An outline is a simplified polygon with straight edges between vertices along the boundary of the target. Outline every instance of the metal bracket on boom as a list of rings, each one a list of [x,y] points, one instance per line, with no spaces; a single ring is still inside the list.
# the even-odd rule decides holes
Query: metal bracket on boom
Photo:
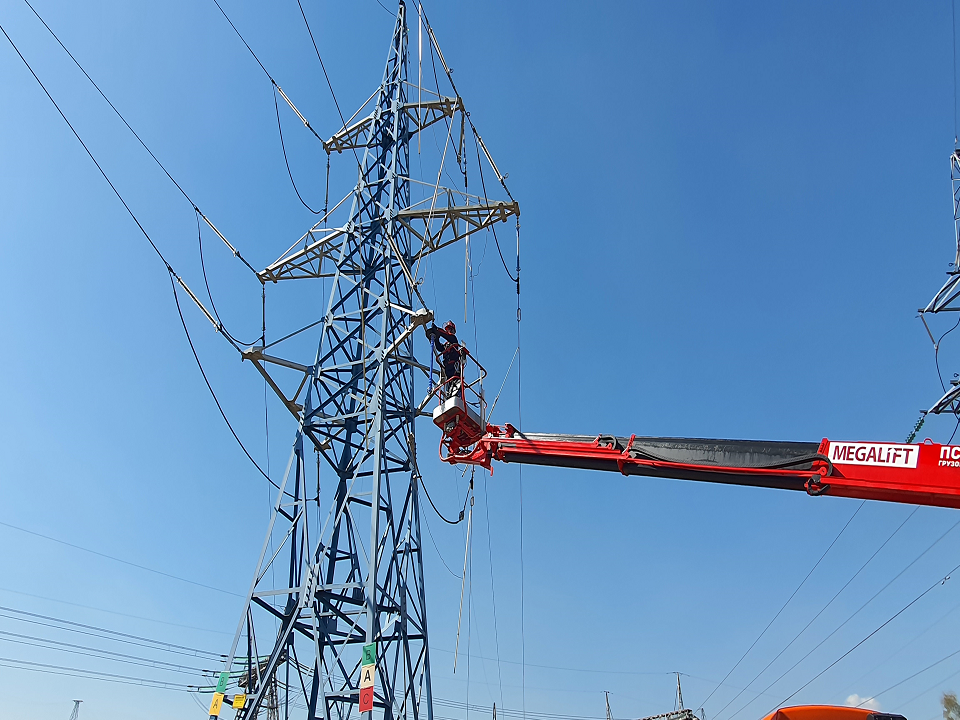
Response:
[[[452,464],[477,465],[492,471],[494,461],[616,472],[626,474],[802,491],[811,496],[825,495],[935,506],[960,508],[960,446],[940,445],[927,441],[921,444],[873,442],[837,442],[824,439],[819,443],[679,438],[594,436],[522,433],[508,423],[502,426],[486,425],[486,433],[467,448],[461,441],[456,451],[441,458]]]

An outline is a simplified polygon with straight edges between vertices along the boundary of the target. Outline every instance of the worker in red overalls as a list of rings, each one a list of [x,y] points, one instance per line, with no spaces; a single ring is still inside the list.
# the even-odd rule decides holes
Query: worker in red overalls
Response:
[[[456,334],[456,327],[454,321],[448,321],[442,329],[433,324],[424,330],[435,351],[439,355],[442,379],[445,397],[452,397],[459,391],[462,378],[462,356],[467,352],[466,348],[459,344]]]

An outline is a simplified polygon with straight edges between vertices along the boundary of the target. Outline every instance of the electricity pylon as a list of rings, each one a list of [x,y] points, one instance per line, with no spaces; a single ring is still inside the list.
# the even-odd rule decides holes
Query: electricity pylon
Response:
[[[79,708],[82,700],[73,700],[74,706],[69,718],[69,720],[78,720],[79,716]]]
[[[482,154],[505,191],[504,181],[463,108],[460,96],[445,97],[408,82],[408,21],[406,4],[400,2],[381,85],[364,107],[372,108],[362,120],[350,122],[324,144],[326,150],[358,161],[358,184],[336,207],[346,209],[346,223],[331,227],[326,215],[285,254],[258,275],[263,282],[322,278],[330,284],[324,316],[276,344],[243,351],[296,420],[298,427],[246,603],[214,702],[217,711],[234,684],[238,718],[254,718],[269,705],[276,705],[281,716],[348,720],[361,707],[361,666],[373,664],[373,709],[366,717],[433,719],[415,445],[415,420],[430,398],[418,397],[414,374],[432,372],[414,356],[413,332],[433,318],[419,293],[421,262],[436,251],[520,214],[515,200],[492,201],[466,192],[466,170],[462,190],[439,185],[410,178],[410,137],[443,121],[449,143],[459,121],[459,139],[452,142],[458,166],[464,157],[465,123],[475,135],[478,160]],[[304,334],[320,332],[319,344],[311,363],[281,357],[284,348],[296,349]],[[421,44],[424,26],[451,85],[450,74],[433,33],[418,11],[415,17]],[[309,449],[317,453],[317,473],[311,470]]]
[[[919,309],[920,316],[934,346],[935,352],[939,352],[939,341],[935,339],[926,318],[927,315],[935,315],[942,312],[960,312],[960,148],[954,150],[950,157],[955,229],[956,251],[955,260],[950,265],[951,269],[947,272],[947,280],[926,307]],[[930,408],[929,413],[938,414],[946,412],[960,414],[960,383],[953,381],[942,397]]]

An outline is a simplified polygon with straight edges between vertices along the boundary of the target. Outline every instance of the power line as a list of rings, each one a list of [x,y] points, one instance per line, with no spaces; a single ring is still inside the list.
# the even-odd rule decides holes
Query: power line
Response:
[[[178,292],[171,272],[170,282],[178,313],[184,332],[198,368],[209,391],[226,425],[243,452],[261,475],[276,489],[280,490],[279,486],[261,467],[248,450],[234,429],[221,404],[207,376],[191,338],[179,301]],[[229,593],[240,597],[238,593]]]
[[[124,684],[145,686],[161,689],[189,692],[197,692],[197,686],[185,685],[158,680],[134,677],[85,669],[0,657],[0,666],[16,669],[36,671],[50,674],[84,678]]]
[[[757,644],[805,584],[862,508],[865,502],[863,500],[836,536],[817,561],[770,621],[724,677],[721,683],[725,682]],[[714,689],[700,705],[704,706],[713,696],[719,688],[720,684]],[[733,702],[732,699],[720,712]],[[739,697],[746,688],[733,698]]]
[[[154,251],[167,268],[169,272],[173,273],[172,267],[144,228],[96,159],[40,79],[4,28],[0,25],[0,30],[4,35],[17,54],[65,122],[92,161],[138,227]]]
[[[878,697],[892,690],[910,680],[941,664],[947,660],[959,654],[960,654],[960,650],[956,650],[946,656],[915,673],[892,685],[880,692],[873,695],[872,698]],[[857,707],[861,706],[865,700],[858,704]]]
[[[276,85],[276,83],[259,58],[241,34],[230,18],[227,15],[217,0],[213,0],[214,4],[215,4],[236,34],[268,78],[272,84]]]
[[[207,656],[211,659],[223,659],[223,654],[176,644],[78,622],[4,606],[0,606],[0,616],[19,621],[70,632],[74,632],[101,638],[179,654],[186,654],[196,657]],[[59,624],[53,625],[40,621],[44,620]],[[96,633],[101,633],[112,637],[107,637]],[[5,613],[14,613],[14,615],[4,614]],[[63,625],[68,627],[58,627]],[[145,645],[140,643],[149,643]]]
[[[342,112],[331,82],[321,56],[313,33],[303,7],[301,0],[297,0],[299,8],[307,30],[314,48],[323,73],[342,124],[342,128],[346,128],[346,121]]]
[[[108,609],[30,593],[3,587],[0,587],[0,592],[6,592],[24,596],[72,606],[123,617],[187,629],[232,636],[233,633],[217,630],[156,619],[117,611]]]
[[[75,549],[142,570],[192,585],[242,598],[242,595],[230,591],[152,568],[126,560],[46,535],[41,533],[0,521],[0,526],[6,527],[15,530]]]
[[[860,574],[867,566],[914,515],[919,510],[919,506],[915,506],[913,510],[851,577],[834,595],[828,603],[824,604],[816,614],[780,651],[761,671],[756,674],[744,688],[719,711],[714,715],[719,716],[739,697],[790,648],[793,644],[833,603],[839,596]]]
[[[916,557],[893,578],[849,616],[836,628],[789,668],[762,690],[759,694],[764,694],[811,655],[855,617],[868,605],[889,587],[959,525],[960,520],[953,525]],[[730,718],[735,717],[753,702],[752,699],[732,714]]]
[[[908,700],[900,705],[902,707],[906,707],[919,698],[940,686],[960,673],[960,669],[944,678]]]
[[[238,37],[256,61],[272,84],[303,123],[306,128],[321,142],[326,150],[327,147],[326,143],[314,129],[310,123],[294,105],[290,99],[283,90],[277,83],[248,43],[241,34],[236,26],[225,12],[217,0],[212,0]]]
[[[312,208],[304,199],[300,192],[294,179],[285,147],[277,97],[276,86],[274,86],[273,98],[275,105],[277,124],[281,147],[288,175],[294,190],[301,204],[310,212],[316,215],[325,214],[324,211],[319,211]]]
[[[777,705],[771,711],[783,706],[789,700],[849,655],[900,615],[938,586],[943,585],[950,578],[951,574],[960,569],[960,563],[944,576],[936,581],[914,599],[899,610],[830,664]]]
[[[226,337],[236,345],[244,345],[249,346],[255,344],[241,342],[229,332],[219,315],[214,299],[213,299],[205,265],[202,241],[202,229],[200,224],[201,212],[195,208],[195,212],[198,230],[198,251],[203,279],[207,293],[213,312],[218,324],[218,330],[222,331]],[[261,281],[263,292],[265,295],[265,283]]]
[[[192,674],[201,673],[208,673],[212,674],[217,671],[204,668],[194,668],[164,661],[111,651],[103,649],[58,641],[50,639],[8,632],[0,630],[0,642],[7,642],[102,659],[175,672],[180,672]]]
[[[854,687],[859,687],[862,680],[896,657],[912,644],[916,642],[934,627],[942,622],[949,616],[960,610],[960,604],[954,606],[942,615],[936,620],[929,624],[924,630],[902,645],[896,650],[889,653],[878,663],[848,684],[848,689]]]
[[[210,384],[189,335],[179,302],[174,279],[183,287],[213,323],[213,319],[189,290],[184,282],[176,273],[138,219],[73,126],[8,34],[1,25],[0,30],[33,76],[95,165],[157,255],[164,264],[169,274],[178,311],[184,330],[198,366],[224,420],[243,451],[258,470],[274,487],[278,487],[261,468],[247,450],[231,425]],[[224,592],[228,592],[210,586],[204,586]],[[220,329],[222,325],[214,324]],[[199,585],[204,584],[187,581]]]
[[[198,207],[194,201],[153,152],[89,74],[32,5],[28,0],[23,0],[42,24],[88,80],[153,160],[195,210],[205,221],[210,222]],[[256,270],[233,246],[227,243],[234,254],[246,267],[256,274]]]

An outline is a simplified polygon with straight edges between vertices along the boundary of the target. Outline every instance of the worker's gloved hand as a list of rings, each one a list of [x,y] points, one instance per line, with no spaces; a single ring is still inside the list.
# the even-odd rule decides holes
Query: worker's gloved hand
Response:
[[[429,327],[425,326],[424,327],[426,337],[432,342],[437,335],[439,331],[435,324],[431,323]]]

